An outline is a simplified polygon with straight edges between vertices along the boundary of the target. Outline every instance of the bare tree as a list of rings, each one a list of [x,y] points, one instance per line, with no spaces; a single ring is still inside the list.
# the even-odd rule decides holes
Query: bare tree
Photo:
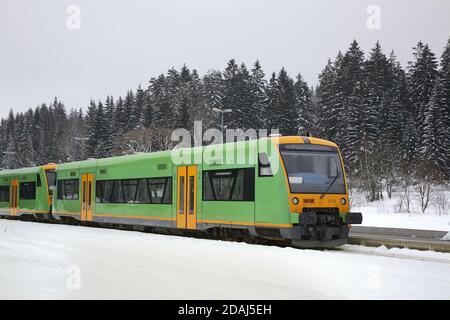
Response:
[[[438,210],[438,214],[440,215],[449,213],[450,201],[449,197],[450,198],[449,194],[450,192],[449,188],[448,183],[442,183],[438,188],[435,199],[435,206],[436,206]]]
[[[415,187],[421,206],[421,210],[423,214],[429,206],[431,201],[435,197],[437,192],[439,189],[439,185],[443,183],[444,178],[441,172],[438,167],[434,164],[428,161],[424,161],[417,165],[414,171],[414,177],[416,181]]]
[[[389,199],[391,199],[394,187],[400,182],[398,177],[400,173],[401,169],[401,164],[402,160],[400,156],[400,151],[398,146],[391,145],[383,146],[383,150],[380,150],[381,156],[380,161],[382,169],[381,173],[383,177],[384,186],[386,190]]]
[[[401,190],[400,194],[399,211],[403,211],[403,207],[405,208],[406,212],[410,213],[411,204],[412,200],[412,196],[410,183],[410,179],[407,178],[402,180]]]

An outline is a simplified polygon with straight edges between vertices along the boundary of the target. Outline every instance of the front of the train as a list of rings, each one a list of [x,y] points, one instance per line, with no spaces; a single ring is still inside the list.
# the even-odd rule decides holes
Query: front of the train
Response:
[[[352,224],[359,224],[363,221],[361,213],[350,213],[348,191],[342,158],[338,147],[335,143],[317,138],[295,136],[293,137],[277,137],[273,139],[278,148],[281,165],[287,186],[290,214],[298,216],[298,223],[294,223],[294,227],[291,235],[292,241],[295,245],[311,247],[312,246],[336,246],[347,242],[349,230]]]

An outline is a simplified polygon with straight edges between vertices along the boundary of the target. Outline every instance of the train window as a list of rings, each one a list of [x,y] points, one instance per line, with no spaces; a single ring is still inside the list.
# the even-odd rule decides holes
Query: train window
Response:
[[[88,209],[91,209],[92,195],[92,181],[88,181]]]
[[[0,202],[9,202],[9,186],[0,186]]]
[[[79,179],[69,179],[67,180],[58,180],[57,185],[57,199],[62,200],[79,200]]]
[[[56,185],[56,172],[53,170],[46,170],[45,172],[47,180],[48,186],[48,190],[50,195],[54,194],[53,193],[53,191]]]
[[[135,203],[137,203],[146,204],[151,203],[150,192],[148,184],[146,180],[147,179],[139,179],[136,199]]]
[[[195,177],[194,176],[190,176],[189,179],[189,213],[192,214],[194,213],[194,208],[195,200],[194,202],[195,185],[194,181]]]
[[[104,192],[102,189],[104,186],[104,182],[102,181],[98,181],[97,179],[96,184],[96,203],[101,202]]]
[[[97,181],[96,194],[96,202],[105,203],[127,203],[131,204],[135,203],[140,204],[161,203],[166,204],[170,204],[172,199],[171,188],[171,178],[166,177],[164,178],[146,178],[138,179],[116,180],[105,180]]]
[[[20,194],[19,199],[24,200],[34,200],[36,197],[36,183],[34,182],[21,182],[20,185]]]
[[[288,178],[291,193],[313,193],[320,194],[324,193],[333,194],[341,194],[345,193],[345,185],[340,158],[337,152],[285,150],[281,149],[281,154]]]
[[[124,201],[127,203],[134,203],[135,201],[138,182],[137,180],[123,180],[122,183],[124,195]]]
[[[148,179],[148,184],[152,201],[154,203],[163,203],[166,187],[166,180],[168,179]]]
[[[184,203],[185,205],[184,192],[185,182],[184,178],[185,178],[184,176],[180,176],[179,187],[179,213],[183,214],[184,212]]]
[[[165,178],[165,183],[166,181],[165,188],[163,197],[161,203],[166,204],[171,204],[172,202],[172,178],[168,177],[169,178]]]
[[[151,179],[148,179],[148,184],[151,196],[152,202],[153,203],[159,203],[170,204],[171,202],[171,178],[155,178]]]
[[[203,174],[203,200],[208,201],[254,201],[254,190],[255,186],[254,181],[254,168],[243,168],[241,169],[218,170],[204,171]]]
[[[96,186],[96,200],[97,202],[101,202],[110,203],[112,198],[112,194],[114,186],[114,181],[110,180],[111,181],[98,181],[97,179]]]
[[[244,174],[244,170],[239,170],[235,178],[235,180],[231,190],[232,200],[242,200],[245,198],[244,181],[245,183]]]
[[[262,177],[267,176],[273,176],[272,170],[271,167],[270,162],[266,153],[258,153],[258,176]]]
[[[113,183],[112,191],[111,192],[111,197],[110,202],[113,203],[124,203],[124,196],[122,186],[122,181],[120,180],[114,180]]]

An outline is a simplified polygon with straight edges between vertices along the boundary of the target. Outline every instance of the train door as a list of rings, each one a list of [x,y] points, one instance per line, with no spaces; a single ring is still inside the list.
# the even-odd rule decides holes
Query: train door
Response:
[[[94,175],[90,173],[84,173],[81,180],[82,184],[81,193],[81,221],[92,221],[92,216],[93,192],[93,185]]]
[[[177,168],[177,217],[176,222],[177,228],[186,229],[196,229],[197,225],[197,207],[196,200],[197,178],[197,166],[181,166]]]
[[[11,189],[10,202],[11,206],[10,207],[10,213],[12,216],[16,216],[17,215],[18,199],[18,179],[13,179],[12,181],[11,179],[10,191]]]

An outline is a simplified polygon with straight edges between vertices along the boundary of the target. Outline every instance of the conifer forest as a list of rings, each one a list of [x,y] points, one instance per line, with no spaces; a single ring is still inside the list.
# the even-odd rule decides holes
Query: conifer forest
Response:
[[[333,59],[324,62],[317,86],[311,86],[302,78],[301,70],[287,70],[283,68],[277,72],[265,74],[262,60],[249,65],[230,59],[223,70],[211,70],[202,76],[191,66],[169,69],[166,73],[152,76],[148,82],[128,91],[122,96],[107,96],[101,101],[86,101],[86,106],[74,108],[55,97],[48,103],[32,106],[25,112],[15,113],[13,109],[0,125],[0,159],[2,169],[20,168],[45,164],[51,162],[59,163],[72,161],[170,149],[174,144],[170,137],[173,129],[182,127],[192,131],[194,121],[202,121],[203,129],[221,128],[221,117],[213,109],[232,109],[223,116],[224,128],[259,129],[278,129],[284,135],[310,135],[336,142],[340,147],[348,173],[349,185],[364,189],[369,200],[378,200],[386,190],[389,195],[393,188],[434,183],[444,184],[450,180],[450,38],[439,58],[426,43],[419,42],[412,50],[412,60],[405,67],[400,64],[394,52],[385,52],[378,41],[368,53],[362,51],[355,39],[345,52],[338,52]]]

